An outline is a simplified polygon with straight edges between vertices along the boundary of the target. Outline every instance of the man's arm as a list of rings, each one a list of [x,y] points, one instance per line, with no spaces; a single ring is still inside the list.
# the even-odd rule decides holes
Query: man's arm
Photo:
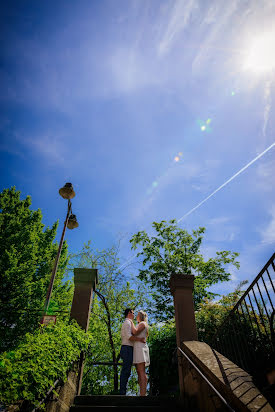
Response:
[[[144,343],[146,342],[145,338],[143,338],[137,337],[132,335],[131,330],[131,323],[130,321],[128,322],[124,326],[125,329],[124,329],[127,336],[129,340],[133,342],[134,341],[138,341]]]
[[[144,343],[146,343],[146,339],[145,338],[141,338],[136,336],[132,336],[128,339],[131,341],[138,341]]]

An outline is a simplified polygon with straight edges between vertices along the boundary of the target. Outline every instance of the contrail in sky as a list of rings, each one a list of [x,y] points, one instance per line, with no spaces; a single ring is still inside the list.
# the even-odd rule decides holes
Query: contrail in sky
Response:
[[[224,187],[230,182],[234,179],[251,165],[260,158],[273,147],[275,146],[275,142],[266,149],[251,161],[241,169],[229,179],[219,187],[202,201],[188,212],[176,221],[178,222],[178,223],[193,212],[195,210],[198,208],[209,199],[216,193],[222,189]]]
[[[191,213],[197,209],[215,194],[228,184],[255,162],[271,149],[271,148],[275,146],[275,142],[273,142],[270,146],[257,156],[251,161],[236,173],[224,183],[220,186],[208,196],[180,218],[177,221],[177,223],[181,222],[184,218],[191,214]],[[121,265],[118,269],[119,270],[124,267],[134,259],[137,255],[137,252],[135,255],[128,259],[125,263]]]

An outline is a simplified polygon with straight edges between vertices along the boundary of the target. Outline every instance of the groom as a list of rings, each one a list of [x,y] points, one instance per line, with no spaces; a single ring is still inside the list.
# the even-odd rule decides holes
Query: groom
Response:
[[[123,364],[120,377],[120,395],[126,395],[126,389],[127,383],[131,373],[131,369],[133,361],[133,349],[134,341],[139,341],[145,343],[145,339],[137,337],[132,335],[131,330],[131,323],[134,318],[134,312],[132,308],[127,308],[124,312],[125,319],[122,325],[121,332],[121,348],[120,355],[123,361]]]

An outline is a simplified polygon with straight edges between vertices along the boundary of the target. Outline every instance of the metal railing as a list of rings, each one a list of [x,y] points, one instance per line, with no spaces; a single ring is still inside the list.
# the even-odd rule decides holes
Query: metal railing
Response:
[[[275,368],[275,351],[274,328],[273,324],[275,311],[274,309],[275,303],[275,252],[236,304],[222,324],[218,329],[210,345],[252,375],[255,384],[261,389],[268,386],[266,375],[270,369]]]
[[[221,401],[226,407],[229,411],[234,412],[235,412],[235,410],[231,408],[231,407],[225,399],[219,392],[211,383],[201,371],[195,364],[181,348],[177,347],[178,351],[185,357],[192,366],[203,379],[207,384],[215,393]]]

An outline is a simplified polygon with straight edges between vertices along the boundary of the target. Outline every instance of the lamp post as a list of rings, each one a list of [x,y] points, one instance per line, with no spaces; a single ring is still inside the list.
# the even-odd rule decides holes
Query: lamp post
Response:
[[[63,245],[66,228],[73,229],[79,226],[76,217],[72,212],[72,208],[71,199],[76,196],[71,183],[66,183],[59,191],[59,193],[63,198],[68,200],[67,213],[61,237],[57,254],[52,271],[51,279],[50,282],[47,293],[46,298],[44,309],[44,315],[41,323],[44,323],[44,319],[49,307],[50,300],[52,292],[54,282],[57,271],[59,261]]]

